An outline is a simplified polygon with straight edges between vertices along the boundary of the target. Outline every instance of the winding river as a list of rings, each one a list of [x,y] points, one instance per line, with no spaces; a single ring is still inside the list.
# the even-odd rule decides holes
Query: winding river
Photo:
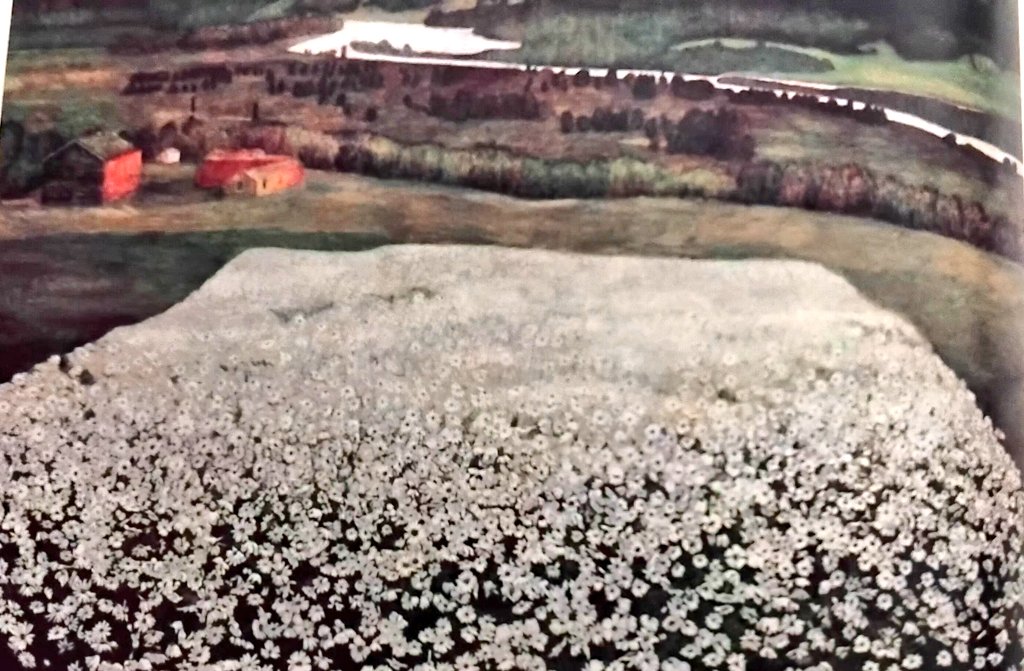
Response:
[[[495,50],[516,50],[522,46],[518,42],[494,40],[475,33],[470,28],[441,28],[421,24],[350,20],[339,31],[305,40],[291,47],[289,52],[309,54],[334,53],[340,55],[343,48],[348,58],[388,62],[518,70],[541,69],[572,74],[587,68],[592,76],[604,77],[609,69],[558,65],[537,65],[466,58]],[[1010,161],[1019,175],[1024,176],[1024,164],[1011,154],[984,140],[959,133],[916,115],[888,108],[883,108],[889,122],[914,128],[942,138],[952,133],[960,144],[968,145],[998,162]],[[743,91],[756,88],[722,81],[730,74],[709,76],[653,70],[617,69],[622,76],[628,74],[661,76],[669,80],[681,75],[685,80],[706,80],[720,90]],[[865,102],[832,96],[828,93],[841,87],[790,79],[778,79],[757,75],[758,80],[783,86],[798,86],[819,91],[818,99],[822,102],[834,102],[860,109],[866,106]],[[354,47],[352,43],[379,43],[384,40],[397,50],[407,49],[411,54],[395,55],[364,52]],[[780,96],[793,92],[784,88],[756,87],[759,91],[770,91]],[[441,54],[454,56],[449,59]]]

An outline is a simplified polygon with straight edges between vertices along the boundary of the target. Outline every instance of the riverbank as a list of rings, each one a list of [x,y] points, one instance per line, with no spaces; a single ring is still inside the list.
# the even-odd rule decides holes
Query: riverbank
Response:
[[[255,201],[177,203],[172,186],[164,186],[165,194],[146,194],[135,204],[85,210],[56,208],[15,211],[6,207],[0,215],[0,267],[16,269],[0,277],[5,339],[0,352],[32,352],[4,365],[11,372],[95,338],[107,329],[161,312],[199,285],[216,268],[243,249],[256,245],[339,250],[408,242],[451,242],[559,249],[602,254],[632,254],[705,258],[792,258],[816,262],[844,276],[873,302],[907,317],[977,395],[979,404],[1009,436],[1007,444],[1020,464],[1024,460],[1024,268],[945,237],[890,226],[864,219],[784,208],[653,198],[604,201],[525,201],[467,190],[311,171],[305,190]],[[56,330],[45,315],[62,314],[63,326]],[[174,185],[174,170],[164,170],[164,184]]]

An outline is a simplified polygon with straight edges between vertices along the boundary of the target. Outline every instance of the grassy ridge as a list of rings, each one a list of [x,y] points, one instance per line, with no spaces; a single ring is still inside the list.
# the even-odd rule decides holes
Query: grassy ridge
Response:
[[[782,20],[777,12],[752,10],[722,12],[711,6],[643,12],[601,13],[530,13],[523,19],[496,23],[491,31],[501,37],[519,39],[523,44],[521,50],[495,53],[491,58],[539,64],[584,64],[595,67],[614,67],[687,71],[697,73],[745,72],[750,74],[799,75],[800,79],[832,84],[888,89],[905,93],[928,96],[1014,118],[1020,115],[1020,86],[1017,74],[999,69],[990,59],[980,56],[943,60],[909,60],[876,38],[865,22],[826,14],[792,12]],[[867,45],[871,53],[859,51]]]
[[[694,59],[694,63],[729,63],[730,59],[742,65],[728,69],[754,74],[782,76],[798,73],[801,80],[837,85],[890,90],[932,97],[1014,118],[1020,117],[1020,82],[1015,73],[1001,71],[984,56],[967,57],[946,61],[917,61],[904,59],[888,44],[881,42],[865,45],[863,54],[842,54],[811,47],[801,47],[789,44],[759,43],[753,40],[723,38],[695,40],[678,44],[672,49]],[[781,51],[829,62],[832,67],[819,70],[795,67],[795,63],[777,55]]]
[[[582,162],[560,159],[538,159],[492,148],[452,149],[432,144],[405,145],[374,134],[345,140],[301,130],[268,133],[258,127],[245,130],[236,139],[244,146],[294,153],[310,168],[356,173],[387,179],[404,179],[466,187],[532,199],[593,198],[651,196],[716,199],[754,204],[778,205],[845,214],[868,216],[906,228],[934,232],[1019,261],[1024,259],[1024,233],[1019,222],[1000,213],[989,213],[981,203],[953,193],[941,193],[933,187],[914,183],[852,163],[837,165],[799,161],[778,162],[763,160],[701,163],[687,169],[672,169],[629,157]]]

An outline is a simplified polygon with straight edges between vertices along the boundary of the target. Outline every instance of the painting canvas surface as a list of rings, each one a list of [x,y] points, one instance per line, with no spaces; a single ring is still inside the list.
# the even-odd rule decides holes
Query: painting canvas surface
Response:
[[[1024,669],[1024,192],[1019,5],[1013,0],[0,0],[0,671],[310,671],[314,670],[864,671]]]

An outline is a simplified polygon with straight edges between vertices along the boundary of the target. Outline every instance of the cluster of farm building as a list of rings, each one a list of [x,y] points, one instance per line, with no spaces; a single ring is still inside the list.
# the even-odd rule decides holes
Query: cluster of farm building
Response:
[[[91,205],[107,204],[129,198],[140,188],[143,177],[143,151],[118,134],[102,132],[71,140],[44,160],[45,183],[40,192],[40,200],[45,204]],[[290,156],[269,154],[259,149],[242,150],[215,150],[206,155],[195,172],[195,186],[227,196],[260,196],[279,192],[301,185],[304,179],[304,168],[298,160]],[[159,163],[177,163],[180,159],[180,151],[167,147],[154,158]]]
[[[337,55],[278,58],[234,63],[192,64],[173,70],[132,72],[121,92],[129,103],[164,121],[144,123],[117,135],[103,134],[73,139],[45,159],[44,203],[105,203],[126,198],[140,188],[143,160],[170,163],[183,159],[198,164],[195,186],[231,194],[263,195],[291,188],[303,182],[303,167],[334,169],[341,154],[323,157],[282,142],[269,148],[264,141],[246,144],[244,137],[253,130],[297,128],[337,137],[349,133],[390,136],[376,124],[383,115],[408,120],[417,115],[423,122],[391,124],[402,132],[427,124],[461,124],[472,121],[548,122],[554,133],[572,141],[579,134],[634,133],[646,139],[648,149],[661,155],[703,156],[716,161],[753,161],[757,144],[751,134],[748,110],[780,105],[848,119],[862,125],[886,124],[886,112],[879,107],[825,100],[811,94],[719,89],[705,79],[608,71],[606,75],[533,68],[524,70],[451,65],[397,63],[347,58],[343,52]],[[192,142],[201,126],[216,127],[220,135],[215,142]],[[1000,169],[991,159],[978,155],[979,162]],[[401,144],[416,144],[407,137],[390,137]],[[334,119],[334,125],[326,128],[323,119]],[[180,108],[192,100],[188,114]],[[219,112],[205,109],[219,104]]]

